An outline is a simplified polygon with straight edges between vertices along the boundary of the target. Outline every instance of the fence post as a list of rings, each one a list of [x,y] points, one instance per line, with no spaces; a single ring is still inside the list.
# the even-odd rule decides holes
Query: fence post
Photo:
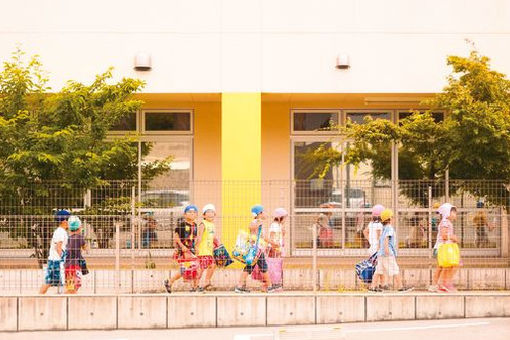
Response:
[[[446,169],[445,174],[445,198],[446,202],[449,202],[450,198],[449,197],[449,171],[450,170]]]
[[[318,276],[317,267],[317,227],[315,223],[312,228],[313,247],[312,262],[312,269],[313,273],[312,280],[313,288],[313,292],[317,292],[317,274]]]
[[[135,186],[132,186],[131,199],[131,242],[130,246],[131,260],[131,268],[133,271],[134,267],[135,251],[134,247],[135,243],[135,220],[136,222],[135,214],[135,209],[136,191]]]
[[[428,226],[429,224],[428,233],[428,249],[431,250],[432,246],[432,212],[432,186],[429,186],[428,189],[428,199],[429,217],[429,221]],[[429,260],[432,256],[432,254],[430,250],[429,253]]]
[[[120,274],[120,223],[117,221],[115,224],[115,232],[116,232],[115,236],[116,242],[115,241],[116,246],[115,251],[115,280],[114,278],[115,284],[115,290],[116,294],[119,294]]]

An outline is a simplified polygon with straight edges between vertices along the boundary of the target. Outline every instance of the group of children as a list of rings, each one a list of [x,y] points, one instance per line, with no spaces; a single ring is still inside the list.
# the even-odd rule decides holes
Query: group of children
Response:
[[[184,210],[183,218],[179,219],[174,231],[175,260],[181,264],[181,270],[176,272],[170,279],[163,281],[168,294],[172,292],[173,283],[183,277],[191,282],[191,291],[204,291],[212,288],[211,280],[218,263],[227,264],[231,262],[230,256],[218,238],[214,222],[216,210],[213,204],[206,204],[202,210],[202,219],[197,221],[199,209],[194,205],[188,205]],[[243,263],[244,267],[238,283],[235,288],[235,292],[240,293],[250,292],[245,286],[249,275],[262,281],[263,292],[271,292],[282,287],[282,259],[284,255],[285,221],[288,215],[284,208],[275,209],[272,222],[266,232],[264,225],[268,217],[262,205],[256,205],[251,208],[253,218],[241,245],[238,236],[238,243],[231,256]],[[59,224],[52,237],[47,266],[45,270],[45,282],[39,292],[44,295],[50,286],[62,286],[65,281],[66,293],[74,294],[80,289],[82,272],[86,267],[81,251],[87,247],[81,232],[81,221],[66,210],[57,211],[56,219]],[[403,286],[397,259],[397,237],[392,225],[393,211],[376,204],[372,209],[372,220],[364,232],[370,244],[369,253],[371,262],[377,264],[368,290],[378,292],[388,289],[391,281],[395,290],[408,291],[414,289]],[[444,203],[437,211],[440,217],[437,238],[433,251],[434,259],[443,245],[457,243],[458,239],[454,232],[453,224],[457,217],[457,208],[449,203]],[[433,276],[432,284],[428,290],[432,292],[455,292],[453,278],[458,268],[458,264],[443,266],[438,265]],[[230,262],[218,261],[216,250],[222,247]],[[204,284],[199,284],[205,272]],[[185,264],[193,267],[187,271]]]
[[[174,259],[181,264],[181,270],[176,272],[171,278],[164,281],[164,285],[167,292],[171,294],[173,283],[182,278],[191,281],[191,291],[205,291],[212,288],[211,280],[216,268],[215,250],[223,246],[216,233],[214,222],[216,211],[213,204],[206,204],[202,210],[202,220],[197,222],[199,209],[194,205],[188,205],[184,210],[184,216],[178,222],[174,232],[174,244],[175,248]],[[245,264],[239,283],[235,288],[235,292],[240,293],[249,292],[246,286],[247,277],[257,271],[262,282],[263,291],[271,292],[281,287],[282,269],[281,258],[283,254],[283,242],[285,233],[284,222],[288,214],[285,209],[279,208],[274,211],[273,221],[267,234],[264,229],[264,223],[268,216],[261,205],[256,205],[251,208],[253,219],[250,224],[246,242],[247,253],[232,256]],[[269,261],[278,273],[271,278],[269,274]],[[251,260],[245,259],[249,250],[254,252]],[[204,283],[199,284],[205,271]],[[192,269],[187,271],[186,266]]]
[[[409,291],[414,288],[403,286],[399,268],[396,260],[397,256],[397,240],[395,231],[392,225],[393,213],[392,209],[386,209],[381,205],[375,205],[372,210],[372,219],[365,231],[365,237],[369,240],[370,246],[369,250],[370,260],[376,263],[375,269],[369,289],[370,291],[379,292],[389,289],[389,283],[393,282],[394,289],[400,291]],[[453,223],[457,218],[456,207],[448,203],[443,203],[436,212],[440,215],[439,229],[436,242],[433,251],[434,258],[436,258],[441,245],[449,243],[457,243],[458,239],[454,232]],[[458,268],[457,265],[442,266],[438,265],[433,276],[432,284],[428,290],[432,292],[453,292],[457,291],[453,284],[453,278]]]

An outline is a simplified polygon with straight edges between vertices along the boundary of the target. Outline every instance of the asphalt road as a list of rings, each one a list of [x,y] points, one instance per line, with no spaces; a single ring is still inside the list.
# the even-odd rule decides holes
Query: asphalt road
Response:
[[[364,323],[347,323],[339,325],[323,325],[276,327],[241,328],[193,329],[167,330],[130,330],[108,331],[75,331],[0,333],[0,340],[18,340],[23,339],[38,340],[47,339],[56,340],[61,339],[86,340],[90,339],[99,340],[229,340],[283,340],[287,339],[300,340],[321,340],[332,339],[339,340],[343,339],[350,340],[382,339],[401,340],[450,340],[454,339],[471,340],[487,339],[496,340],[510,340],[510,318],[485,318],[477,319],[432,320],[420,321],[395,321]]]

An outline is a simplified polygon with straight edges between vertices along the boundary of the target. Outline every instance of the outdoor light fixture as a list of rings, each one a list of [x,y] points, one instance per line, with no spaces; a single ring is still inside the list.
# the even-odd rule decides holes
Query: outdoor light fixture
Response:
[[[339,69],[346,69],[350,68],[350,64],[349,57],[347,54],[339,54],[336,59],[336,68]]]
[[[151,60],[151,56],[149,53],[139,52],[135,55],[134,65],[134,69],[138,71],[149,71],[152,69]]]

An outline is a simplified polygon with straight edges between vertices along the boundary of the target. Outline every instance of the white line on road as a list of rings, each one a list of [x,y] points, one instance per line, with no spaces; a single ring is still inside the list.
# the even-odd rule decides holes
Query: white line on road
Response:
[[[398,331],[421,330],[433,329],[444,328],[454,328],[474,326],[488,325],[490,322],[472,322],[470,323],[460,323],[440,325],[423,326],[405,327],[380,328],[365,329],[361,329],[345,330],[346,333],[351,333],[372,332],[384,332]]]

